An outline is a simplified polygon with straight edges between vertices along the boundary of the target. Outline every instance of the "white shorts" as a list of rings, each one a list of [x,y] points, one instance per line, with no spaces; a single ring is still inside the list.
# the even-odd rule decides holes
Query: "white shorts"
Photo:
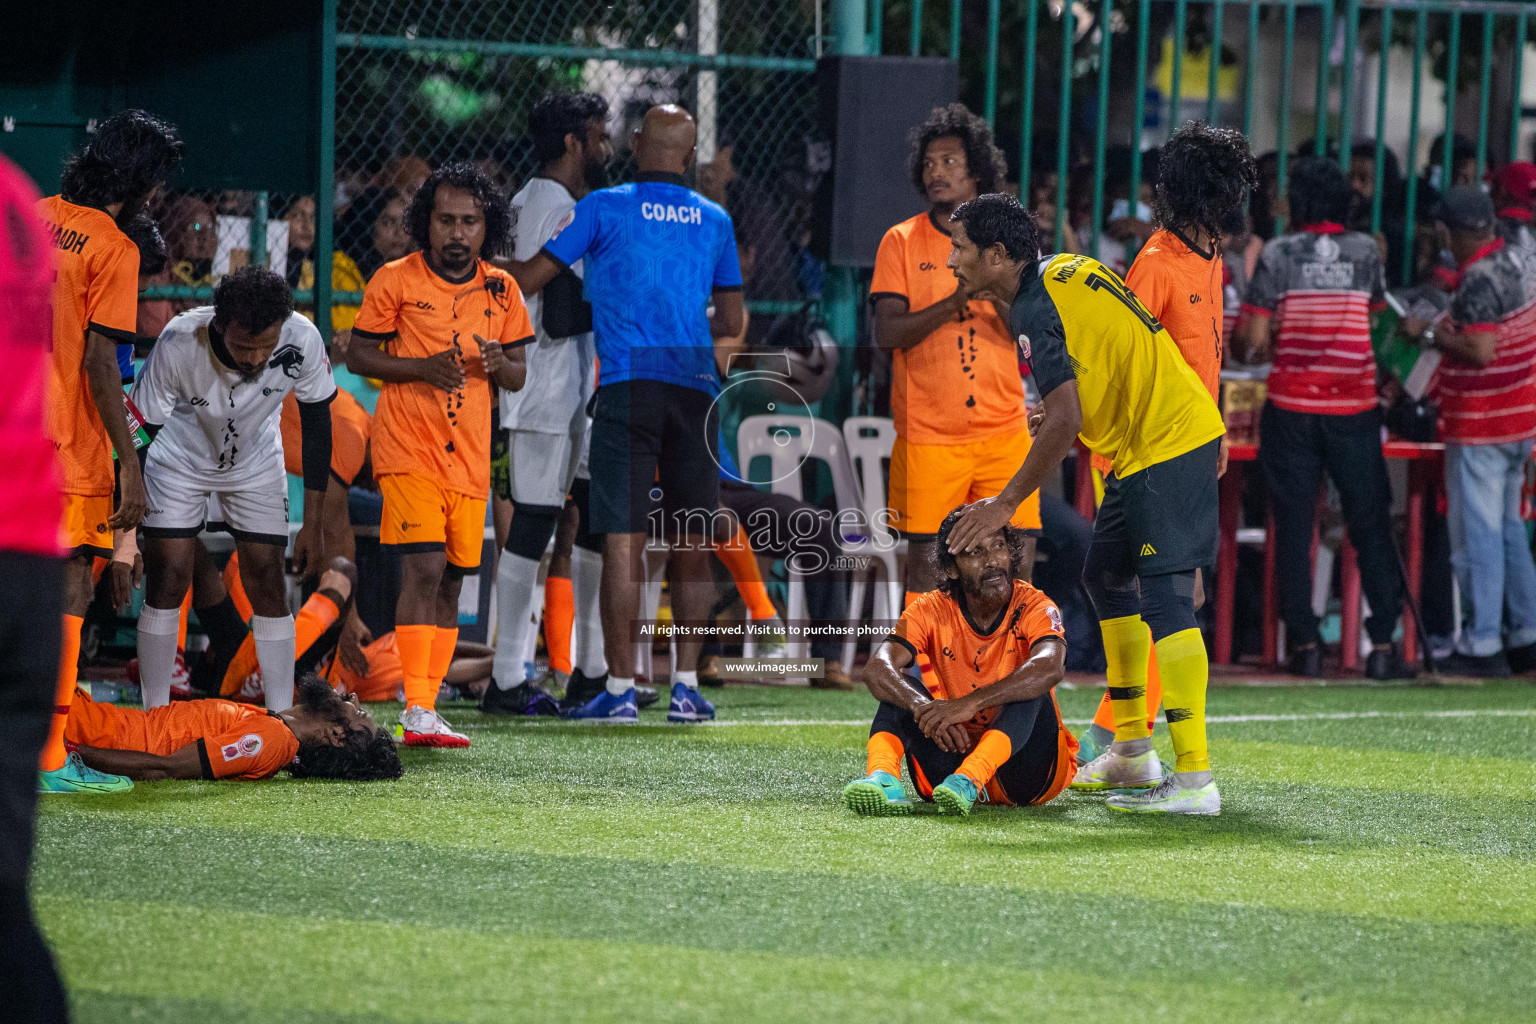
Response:
[[[145,468],[144,477],[149,509],[140,527],[146,536],[173,537],[195,537],[205,529],[230,533],[238,540],[286,546],[288,542],[288,494],[284,477],[274,484],[231,491],[214,491],[204,482],[197,481],[163,465],[151,465]]]
[[[584,450],[578,447],[579,439],[566,434],[543,433],[525,430],[508,430],[508,460],[511,496],[514,504],[541,507],[558,511],[564,507],[566,496],[576,475]]]

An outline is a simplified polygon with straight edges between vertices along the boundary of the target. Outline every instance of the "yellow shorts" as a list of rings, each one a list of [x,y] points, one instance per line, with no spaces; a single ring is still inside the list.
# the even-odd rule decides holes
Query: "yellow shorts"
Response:
[[[434,480],[414,474],[386,474],[378,477],[377,482],[383,501],[380,543],[396,546],[401,553],[446,550],[448,563],[463,569],[476,569],[480,563],[485,530],[487,498],[475,498],[443,487]]]
[[[978,441],[952,445],[914,445],[899,437],[895,441],[890,468],[889,499],[893,515],[892,527],[910,535],[936,534],[946,515],[956,507],[998,494],[1022,465],[1032,443],[1026,429],[1013,434],[1004,434]],[[1038,493],[1029,496],[1010,521],[1016,527],[1037,530],[1041,527]]]
[[[107,523],[114,510],[114,500],[111,495],[89,496],[65,494],[60,527],[60,545],[73,553],[85,549],[102,557],[110,558],[113,550],[113,530]]]

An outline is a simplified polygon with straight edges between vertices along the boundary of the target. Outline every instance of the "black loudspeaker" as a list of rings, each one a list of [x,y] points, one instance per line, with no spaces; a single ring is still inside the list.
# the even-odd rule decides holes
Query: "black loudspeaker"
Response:
[[[891,226],[928,208],[926,201],[912,185],[909,174],[909,131],[925,120],[933,108],[954,102],[958,95],[958,66],[950,59],[894,56],[866,57],[831,56],[817,61],[819,120],[822,136],[832,143],[831,171],[820,183],[814,205],[812,252],[833,266],[873,267],[880,239]]]

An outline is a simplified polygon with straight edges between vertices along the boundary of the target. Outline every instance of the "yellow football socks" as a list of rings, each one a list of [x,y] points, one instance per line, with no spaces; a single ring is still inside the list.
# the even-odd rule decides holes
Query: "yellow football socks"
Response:
[[[1157,657],[1164,680],[1165,715],[1177,759],[1175,772],[1208,771],[1210,767],[1206,731],[1206,694],[1208,679],[1208,661],[1204,640],[1198,628],[1191,628],[1169,635],[1156,643]]]
[[[1152,648],[1150,631],[1140,615],[1135,615],[1100,621],[1107,665],[1108,695],[1113,707],[1116,741],[1126,741],[1150,737],[1148,725],[1147,670]]]
[[[1148,662],[1146,688],[1147,721],[1149,735],[1153,730],[1158,711],[1162,701],[1162,685],[1155,650]],[[1093,724],[1112,734],[1115,730],[1114,706],[1107,689],[1096,711]]]

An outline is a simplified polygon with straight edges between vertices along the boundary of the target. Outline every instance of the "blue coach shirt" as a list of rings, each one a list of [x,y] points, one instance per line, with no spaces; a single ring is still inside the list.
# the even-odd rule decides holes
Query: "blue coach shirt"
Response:
[[[541,250],[565,267],[583,260],[584,295],[591,305],[601,384],[637,379],[664,381],[716,394],[720,391],[706,309],[713,291],[739,289],[742,283],[730,217],[721,207],[688,188],[680,175],[657,172],[641,173],[634,183],[594,191],[577,203],[570,222]]]

